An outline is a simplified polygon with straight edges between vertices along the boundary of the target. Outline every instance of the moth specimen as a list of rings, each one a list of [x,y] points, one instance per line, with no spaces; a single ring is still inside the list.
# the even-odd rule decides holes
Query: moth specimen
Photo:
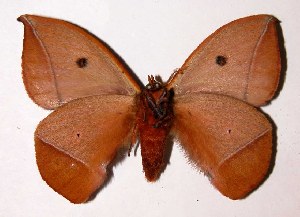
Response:
[[[136,141],[140,141],[143,167],[146,179],[151,182],[157,180],[165,163],[164,158],[167,138],[171,135],[176,138],[192,163],[209,177],[212,184],[224,195],[232,199],[244,198],[260,184],[268,171],[272,152],[272,127],[265,115],[255,108],[264,105],[272,99],[277,88],[280,76],[281,64],[277,25],[277,19],[269,15],[257,15],[236,20],[222,27],[211,35],[192,52],[181,68],[174,73],[165,84],[151,76],[147,77],[149,82],[146,86],[141,85],[113,52],[105,44],[83,29],[66,21],[30,15],[22,15],[19,19],[25,26],[22,62],[24,83],[28,94],[35,103],[46,109],[55,109],[50,115],[40,122],[35,133],[35,147],[37,164],[42,177],[50,187],[73,203],[83,203],[105,182],[107,167],[112,161],[120,148],[127,147],[129,151]]]

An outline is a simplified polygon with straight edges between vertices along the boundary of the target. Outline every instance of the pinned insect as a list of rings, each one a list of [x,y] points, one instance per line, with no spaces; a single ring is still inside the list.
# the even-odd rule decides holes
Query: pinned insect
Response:
[[[267,118],[253,106],[259,107],[271,100],[277,88],[280,75],[281,65],[276,18],[268,15],[252,16],[236,20],[222,27],[206,39],[190,56],[179,70],[174,73],[166,84],[159,82],[152,76],[148,77],[149,84],[142,86],[110,50],[99,40],[81,28],[66,21],[30,15],[23,15],[19,19],[25,26],[24,46],[22,59],[23,79],[28,94],[34,102],[46,109],[56,109],[40,123],[35,131],[35,144],[37,164],[42,177],[53,189],[73,203],[81,203],[87,201],[92,193],[102,185],[106,178],[106,170],[120,148],[125,146],[130,150],[133,144],[139,139],[141,148],[143,167],[147,181],[154,181],[159,178],[164,162],[166,140],[170,134],[178,140],[190,161],[200,170],[208,175],[213,185],[224,195],[234,199],[244,198],[262,182],[268,170],[272,153],[272,127]]]

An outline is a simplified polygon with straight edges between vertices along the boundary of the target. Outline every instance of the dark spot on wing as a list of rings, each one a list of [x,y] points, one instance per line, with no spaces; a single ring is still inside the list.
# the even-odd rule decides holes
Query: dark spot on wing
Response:
[[[88,62],[87,58],[82,57],[84,58],[80,58],[76,61],[76,65],[77,64],[79,68],[83,68],[87,66]]]
[[[221,66],[224,66],[227,62],[227,58],[225,56],[219,55],[216,57],[215,63],[216,61],[216,65],[217,64]]]

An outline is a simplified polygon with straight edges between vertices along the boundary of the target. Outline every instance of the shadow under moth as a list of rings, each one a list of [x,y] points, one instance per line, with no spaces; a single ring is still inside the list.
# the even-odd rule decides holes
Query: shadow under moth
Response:
[[[40,174],[51,188],[73,203],[81,203],[87,201],[94,192],[103,184],[107,177],[107,169],[120,149],[126,147],[129,153],[134,144],[139,141],[141,150],[143,169],[147,180],[151,182],[158,180],[165,162],[166,140],[172,135],[180,144],[187,157],[199,170],[206,174],[217,190],[231,199],[240,199],[245,197],[262,183],[268,171],[272,154],[272,126],[264,114],[256,108],[268,103],[274,96],[280,79],[281,63],[278,35],[278,20],[271,15],[258,15],[238,19],[220,28],[201,43],[191,54],[180,69],[174,72],[168,81],[164,83],[152,76],[148,76],[149,83],[144,87],[110,48],[90,33],[76,25],[61,20],[31,15],[24,15],[17,18],[25,25],[22,61],[23,79],[28,94],[33,101],[40,106],[54,111],[40,122],[35,132],[35,143],[36,159]]]

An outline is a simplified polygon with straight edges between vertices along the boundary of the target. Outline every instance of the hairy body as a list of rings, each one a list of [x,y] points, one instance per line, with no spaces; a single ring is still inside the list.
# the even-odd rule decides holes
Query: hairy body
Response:
[[[148,76],[149,83],[146,87],[142,92],[140,96],[140,100],[139,107],[137,114],[137,127],[140,134],[140,139],[142,159],[143,167],[146,177],[148,181],[154,181],[158,179],[159,175],[164,164],[164,155],[165,149],[166,139],[169,133],[172,123],[173,119],[172,98],[172,92],[168,90],[160,83],[153,78],[153,76]]]

